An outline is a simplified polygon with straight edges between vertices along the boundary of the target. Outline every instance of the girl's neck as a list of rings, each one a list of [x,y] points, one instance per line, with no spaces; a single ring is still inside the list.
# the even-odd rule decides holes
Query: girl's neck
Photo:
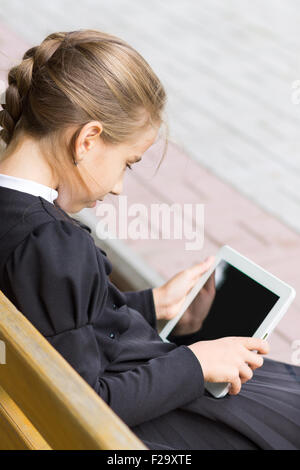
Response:
[[[30,140],[26,139],[20,143],[17,149],[11,153],[7,154],[4,150],[0,160],[0,173],[5,175],[28,179],[52,188],[57,190],[59,183],[54,181],[51,169],[43,157],[37,145]]]

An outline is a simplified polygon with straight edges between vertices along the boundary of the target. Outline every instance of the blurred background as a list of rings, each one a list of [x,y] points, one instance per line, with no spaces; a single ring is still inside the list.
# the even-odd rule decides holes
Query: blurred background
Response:
[[[160,0],[112,0],[108,2],[100,0],[53,0],[49,2],[38,0],[0,0],[0,78],[6,80],[8,69],[33,45],[39,44],[49,33],[86,28],[99,29],[122,37],[140,52],[156,72],[164,85],[168,96],[167,115],[170,132],[170,141],[167,156],[156,176],[153,176],[154,163],[159,161],[162,148],[160,144],[146,152],[148,156],[126,178],[125,193],[129,202],[203,203],[205,207],[205,244],[200,253],[185,251],[183,240],[126,240],[125,245],[132,257],[136,256],[144,270],[153,273],[153,285],[168,278],[180,270],[200,261],[226,243],[238,250],[298,289],[298,296],[270,340],[271,348],[270,356],[292,363],[293,343],[300,337],[300,157],[300,37],[299,33],[300,5],[296,0]]]

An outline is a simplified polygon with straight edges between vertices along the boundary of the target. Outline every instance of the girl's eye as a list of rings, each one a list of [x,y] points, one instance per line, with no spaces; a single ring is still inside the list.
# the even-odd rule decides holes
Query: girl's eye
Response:
[[[128,168],[131,170],[132,170],[132,166],[131,165],[127,163],[126,166]]]

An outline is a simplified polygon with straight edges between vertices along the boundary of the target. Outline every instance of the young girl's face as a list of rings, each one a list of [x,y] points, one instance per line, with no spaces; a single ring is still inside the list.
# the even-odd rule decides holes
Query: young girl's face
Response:
[[[65,208],[68,212],[77,212],[86,207],[94,207],[97,200],[103,200],[107,194],[119,195],[122,191],[125,172],[128,165],[132,165],[141,160],[142,156],[151,145],[155,142],[159,132],[160,125],[150,127],[144,131],[132,142],[124,143],[115,145],[109,144],[105,144],[101,138],[101,124],[96,121],[88,123],[82,130],[76,141],[76,149],[78,165],[77,167],[88,186],[92,196],[87,194],[83,187],[76,195],[76,200],[72,200],[71,207]]]

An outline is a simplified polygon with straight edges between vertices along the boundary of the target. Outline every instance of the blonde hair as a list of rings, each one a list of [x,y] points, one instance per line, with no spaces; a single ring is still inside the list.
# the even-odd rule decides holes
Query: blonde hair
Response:
[[[74,189],[74,180],[88,188],[75,165],[69,165],[76,161],[75,148],[76,139],[84,125],[93,119],[101,122],[103,129],[101,137],[105,143],[118,144],[129,141],[150,125],[165,123],[167,130],[163,158],[166,153],[168,141],[168,127],[162,116],[166,102],[166,95],[163,85],[144,58],[132,47],[123,40],[107,33],[91,29],[84,29],[70,32],[58,32],[48,35],[40,45],[30,48],[24,55],[21,63],[11,68],[8,73],[8,85],[5,95],[5,101],[0,112],[0,138],[6,145],[6,157],[17,147],[21,137],[27,135],[38,140],[42,150],[53,172],[68,179]],[[76,130],[67,143],[64,132],[69,126],[74,126]],[[146,112],[147,120],[141,118]]]

